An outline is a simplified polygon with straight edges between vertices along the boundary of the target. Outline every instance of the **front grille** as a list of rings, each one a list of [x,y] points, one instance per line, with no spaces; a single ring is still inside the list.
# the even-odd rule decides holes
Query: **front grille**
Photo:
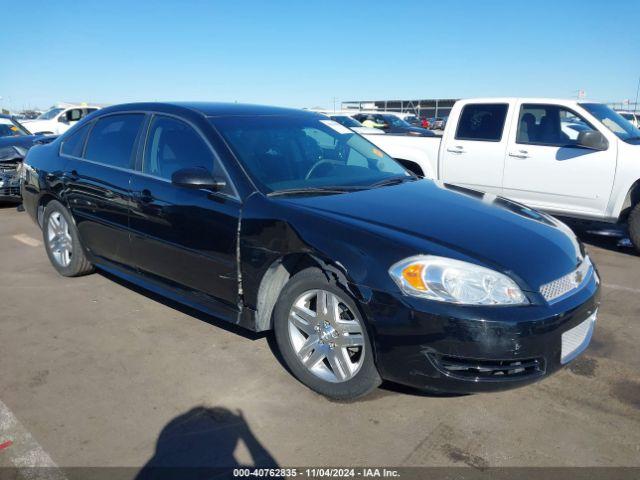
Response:
[[[520,379],[532,376],[537,376],[541,375],[545,372],[544,361],[542,358],[536,358],[512,360],[482,360],[442,355],[431,355],[432,360],[440,370],[452,376],[470,380],[479,381],[485,380],[490,381],[495,381],[511,379]]]
[[[13,196],[20,196],[20,187],[2,187],[4,188],[0,188],[0,196],[6,196],[4,197]]]
[[[17,171],[17,164],[15,163],[0,163],[0,173],[13,173]]]
[[[592,265],[589,258],[585,256],[585,259],[577,269],[562,277],[546,284],[545,284],[540,287],[540,292],[547,302],[551,302],[580,287],[589,277],[592,270]]]

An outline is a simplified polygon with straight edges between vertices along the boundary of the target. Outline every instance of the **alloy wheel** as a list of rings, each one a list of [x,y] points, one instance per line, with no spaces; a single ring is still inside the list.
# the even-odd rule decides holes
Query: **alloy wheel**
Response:
[[[64,216],[59,211],[54,211],[49,217],[47,229],[47,235],[48,245],[52,255],[57,264],[63,267],[67,267],[71,262],[73,253],[72,248],[72,239],[69,230],[69,226]]]
[[[296,299],[289,313],[288,322],[289,337],[294,350],[302,364],[312,373],[323,380],[335,383],[347,381],[355,376],[363,364],[365,348],[363,325],[357,313],[352,310],[341,297],[329,291],[317,289],[305,292]]]

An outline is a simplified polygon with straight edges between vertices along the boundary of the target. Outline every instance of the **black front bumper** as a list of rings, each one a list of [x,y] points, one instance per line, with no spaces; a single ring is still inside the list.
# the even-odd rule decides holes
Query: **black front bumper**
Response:
[[[394,294],[370,291],[369,299],[363,306],[370,325],[378,369],[384,379],[422,389],[458,393],[468,393],[503,390],[520,386],[539,380],[561,368],[561,338],[563,333],[583,322],[596,313],[599,303],[599,282],[594,274],[590,280],[572,295],[552,305],[541,299],[530,305],[518,307],[467,307],[422,300]]]

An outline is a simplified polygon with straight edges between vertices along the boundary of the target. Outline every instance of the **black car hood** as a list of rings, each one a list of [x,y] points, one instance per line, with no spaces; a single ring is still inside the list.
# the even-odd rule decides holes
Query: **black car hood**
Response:
[[[21,157],[17,150],[14,155],[7,152],[6,147],[19,147],[25,150],[29,150],[34,145],[41,142],[46,143],[53,141],[58,136],[28,135],[21,136],[16,136],[0,137],[0,161],[13,160]]]
[[[335,219],[357,223],[364,228],[371,227],[377,233],[396,238],[399,243],[408,237],[421,240],[417,253],[455,252],[460,259],[474,261],[510,274],[524,282],[529,287],[537,290],[540,285],[556,279],[575,269],[582,259],[581,247],[574,234],[562,223],[544,214],[497,196],[425,180],[421,180],[344,194],[282,198],[286,202]]]

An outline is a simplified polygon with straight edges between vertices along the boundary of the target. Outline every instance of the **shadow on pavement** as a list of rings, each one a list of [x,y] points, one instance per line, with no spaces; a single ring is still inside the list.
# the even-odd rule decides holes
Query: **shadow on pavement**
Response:
[[[231,478],[234,468],[278,468],[276,461],[265,447],[260,443],[251,430],[241,410],[233,411],[223,407],[210,407],[198,406],[170,421],[163,429],[158,438],[154,455],[143,467],[137,475],[135,480],[150,480],[176,478],[185,480],[211,478]],[[238,447],[241,442],[246,448],[244,455],[251,457],[248,464],[244,458],[238,458]]]
[[[607,229],[602,230],[584,223],[576,222],[565,218],[561,218],[574,232],[582,242],[588,245],[632,256],[638,256],[639,254],[630,243],[627,233],[624,229],[620,230],[623,232],[621,236],[609,236],[596,233],[606,231]],[[611,230],[614,230],[618,226],[612,225]]]
[[[21,203],[13,202],[1,202],[0,200],[0,210],[18,209],[21,205]]]

